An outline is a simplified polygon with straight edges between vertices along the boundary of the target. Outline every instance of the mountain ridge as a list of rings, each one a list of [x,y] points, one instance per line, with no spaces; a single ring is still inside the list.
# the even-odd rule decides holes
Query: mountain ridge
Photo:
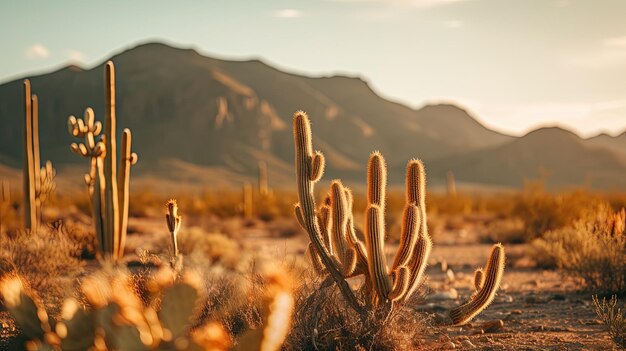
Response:
[[[519,139],[487,128],[463,108],[453,104],[429,104],[417,109],[380,97],[364,78],[341,75],[313,77],[282,71],[258,59],[234,61],[204,56],[194,49],[173,47],[159,43],[145,43],[115,54],[111,59],[116,65],[117,112],[119,129],[129,127],[133,131],[134,149],[140,156],[139,172],[161,172],[160,161],[169,159],[212,169],[222,168],[234,174],[250,177],[256,174],[257,160],[265,160],[282,173],[275,176],[282,181],[292,178],[289,171],[293,162],[293,141],[291,133],[291,115],[298,110],[304,110],[311,116],[314,132],[314,144],[326,154],[328,161],[328,178],[361,179],[371,150],[378,149],[386,156],[390,170],[390,179],[400,179],[407,159],[418,157],[439,167],[454,169],[456,164],[443,165],[441,160],[453,161],[467,154],[506,146]],[[34,92],[39,95],[42,159],[52,159],[57,165],[78,164],[85,161],[69,152],[69,145],[73,140],[65,127],[70,113],[81,118],[85,107],[94,107],[96,119],[101,120],[104,107],[103,72],[102,63],[88,69],[72,65],[30,79]],[[11,128],[0,128],[0,158],[15,167],[20,167],[21,150],[22,116],[21,78],[0,85],[0,124]],[[494,183],[488,176],[478,182]]]

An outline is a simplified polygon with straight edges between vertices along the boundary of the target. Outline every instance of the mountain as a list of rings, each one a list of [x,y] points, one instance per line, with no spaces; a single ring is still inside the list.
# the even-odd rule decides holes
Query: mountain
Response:
[[[594,137],[588,138],[587,141],[590,145],[607,148],[617,152],[624,153],[626,154],[626,131],[614,137],[604,133],[602,133]]]
[[[265,160],[271,170],[291,176],[293,159],[291,120],[294,111],[301,110],[308,112],[312,119],[316,146],[327,155],[329,176],[363,177],[365,163],[371,151],[377,149],[385,154],[391,169],[401,171],[407,159],[417,157],[428,160],[504,143],[513,138],[490,130],[481,125],[465,111],[453,105],[429,105],[417,110],[381,98],[361,78],[340,76],[314,78],[283,72],[258,60],[230,61],[202,56],[193,50],[175,48],[162,44],[150,43],[135,47],[112,57],[116,69],[117,121],[118,129],[129,127],[133,133],[133,148],[141,159],[137,170],[147,172],[163,169],[163,162],[181,163],[224,169],[235,174],[255,175],[258,159]],[[69,144],[74,141],[66,129],[68,115],[82,116],[86,107],[93,106],[97,120],[102,120],[104,111],[103,64],[88,70],[75,66],[69,66],[54,72],[30,78],[33,91],[39,98],[42,159],[52,159],[57,166],[87,162],[69,151]],[[21,166],[23,115],[22,79],[0,85],[0,159],[14,167]]]
[[[597,147],[569,131],[556,127],[538,129],[505,144],[440,159],[430,163],[429,168],[431,175],[442,177],[449,170],[453,171],[457,181],[484,183],[517,187],[522,186],[525,179],[536,179],[544,174],[548,174],[547,185],[552,188],[570,187],[583,185],[598,189],[626,189],[626,155],[609,150]]]

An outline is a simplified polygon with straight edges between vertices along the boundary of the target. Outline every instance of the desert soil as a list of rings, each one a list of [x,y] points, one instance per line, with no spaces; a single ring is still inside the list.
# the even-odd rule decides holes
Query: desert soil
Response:
[[[501,288],[492,304],[471,323],[462,327],[447,327],[447,310],[463,302],[473,292],[471,282],[473,270],[485,264],[491,245],[479,242],[481,227],[468,227],[463,229],[443,229],[436,234],[427,272],[428,278],[423,298],[416,308],[430,315],[433,326],[424,333],[421,343],[428,350],[616,350],[601,322],[596,318],[591,301],[591,293],[579,292],[580,282],[572,278],[562,276],[559,272],[536,269],[525,255],[526,244],[506,244],[507,264]],[[296,229],[294,235],[285,237],[279,227],[296,228],[295,222],[284,221],[268,225],[261,222],[247,226],[239,225],[238,236],[248,248],[263,256],[281,260],[291,260],[302,256],[308,241],[303,231]],[[159,219],[132,219],[130,224],[138,233],[129,236],[127,250],[132,251],[165,234],[163,220]],[[10,320],[3,311],[0,320],[3,339],[14,332]],[[497,324],[495,328],[486,328],[485,323]],[[391,253],[395,249],[392,244],[387,246]],[[501,327],[497,327],[500,320],[504,323]]]

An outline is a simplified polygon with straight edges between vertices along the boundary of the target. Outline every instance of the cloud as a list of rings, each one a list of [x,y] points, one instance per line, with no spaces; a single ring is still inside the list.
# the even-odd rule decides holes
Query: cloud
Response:
[[[448,29],[457,29],[462,27],[466,24],[463,21],[459,20],[448,20],[443,22],[444,27]]]
[[[46,47],[41,44],[34,44],[26,49],[25,54],[26,58],[30,60],[39,59],[44,59],[49,57],[50,56],[50,52],[49,51]]]
[[[281,18],[299,18],[303,16],[303,14],[301,11],[294,9],[283,9],[274,12],[274,17]]]
[[[86,56],[83,52],[75,50],[66,50],[65,53],[67,57],[70,61],[80,62],[84,62],[86,60]]]

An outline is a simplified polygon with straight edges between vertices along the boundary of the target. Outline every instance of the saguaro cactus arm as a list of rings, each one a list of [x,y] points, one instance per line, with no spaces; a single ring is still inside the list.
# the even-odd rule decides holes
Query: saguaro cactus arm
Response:
[[[455,308],[450,311],[450,316],[454,325],[462,325],[468,322],[472,319],[488,306],[493,300],[498,289],[504,272],[505,254],[504,247],[500,244],[493,245],[493,247],[481,278],[482,282],[479,289],[475,292],[467,302]]]
[[[131,131],[127,128],[123,130],[122,139],[122,150],[120,164],[120,169],[118,183],[118,194],[119,208],[121,212],[119,222],[119,234],[120,238],[117,248],[116,256],[119,258],[123,256],[127,232],[128,221],[129,203],[130,171],[132,165],[136,164],[138,158],[137,154],[131,152],[132,136]]]
[[[301,218],[304,220],[304,228],[307,232],[322,262],[333,279],[338,286],[343,296],[353,309],[363,316],[365,315],[365,310],[359,304],[352,290],[351,290],[342,273],[332,260],[331,254],[324,245],[315,214],[314,183],[320,179],[322,175],[324,166],[324,157],[320,152],[313,153],[312,148],[312,139],[309,120],[307,115],[300,111],[295,113],[293,120],[295,148],[295,162],[299,201],[299,208],[302,214]]]

